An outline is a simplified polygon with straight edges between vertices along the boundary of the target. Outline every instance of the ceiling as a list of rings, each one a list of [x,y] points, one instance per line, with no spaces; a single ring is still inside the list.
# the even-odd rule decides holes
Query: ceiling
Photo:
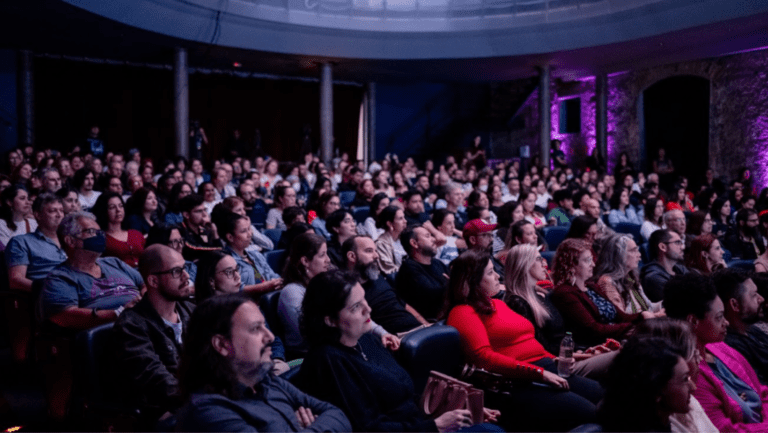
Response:
[[[316,62],[329,61],[334,62],[334,79],[359,82],[378,81],[468,81],[511,80],[536,75],[536,65],[552,64],[553,76],[565,79],[575,79],[601,72],[610,73],[688,60],[712,57],[768,47],[768,13],[759,14],[625,42],[553,53],[473,59],[393,60],[324,58],[231,48],[187,41],[143,30],[98,16],[58,0],[8,0],[0,3],[0,49],[27,49],[39,54],[60,55],[166,65],[172,64],[173,47],[180,46],[188,49],[190,67],[232,70],[234,61],[242,64],[239,70],[290,77],[316,78],[320,75]]]

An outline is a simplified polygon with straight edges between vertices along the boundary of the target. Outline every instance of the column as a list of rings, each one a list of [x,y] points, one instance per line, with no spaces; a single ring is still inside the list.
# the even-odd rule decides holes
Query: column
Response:
[[[333,96],[332,73],[332,65],[324,62],[321,66],[320,100],[321,134],[321,159],[326,165],[330,165],[333,155]]]
[[[598,160],[607,161],[607,102],[608,86],[606,73],[600,73],[596,75],[596,132],[596,151],[599,156]]]
[[[369,143],[366,162],[366,166],[372,161],[376,159],[376,85],[375,81],[368,83],[368,145]]]
[[[539,96],[540,126],[540,133],[541,161],[544,167],[550,167],[550,152],[551,130],[551,112],[550,89],[550,75],[551,69],[550,65],[545,65],[540,67]]]
[[[175,142],[175,153],[185,157],[189,157],[189,95],[188,76],[187,53],[184,48],[176,47],[174,55],[174,120]]]
[[[19,81],[19,92],[21,108],[20,131],[20,145],[27,144],[35,144],[34,123],[34,85],[33,62],[33,54],[31,51],[23,50],[19,52],[19,64],[20,68]]]

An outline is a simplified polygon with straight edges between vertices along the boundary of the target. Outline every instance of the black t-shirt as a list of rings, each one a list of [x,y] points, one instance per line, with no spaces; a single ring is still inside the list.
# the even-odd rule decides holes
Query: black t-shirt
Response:
[[[734,332],[729,328],[724,342],[742,354],[746,359],[755,371],[760,382],[764,385],[768,385],[768,335],[755,326],[750,326],[747,331],[747,335],[742,335]]]
[[[408,225],[421,225],[425,222],[429,220],[429,215],[425,212],[420,213],[416,215],[410,214],[406,212],[404,215]]]
[[[405,309],[405,302],[399,298],[385,278],[381,277],[376,280],[369,280],[361,285],[365,291],[365,298],[371,309],[371,317],[378,324],[382,326],[389,332],[394,334],[411,330],[421,325],[417,319]]]
[[[418,311],[427,321],[436,321],[439,314],[442,309],[448,280],[444,275],[450,273],[448,268],[442,261],[432,258],[430,265],[423,265],[408,257],[403,261],[396,278],[396,289],[399,296],[409,305]]]

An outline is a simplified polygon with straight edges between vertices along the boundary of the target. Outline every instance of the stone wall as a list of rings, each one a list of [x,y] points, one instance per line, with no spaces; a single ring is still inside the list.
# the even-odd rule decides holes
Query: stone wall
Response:
[[[768,49],[711,59],[679,63],[644,69],[611,74],[608,80],[608,161],[612,165],[619,154],[626,151],[635,163],[641,162],[641,122],[638,105],[642,92],[655,83],[666,78],[683,75],[694,75],[710,80],[709,164],[717,174],[727,180],[735,177],[738,169],[743,166],[751,168],[757,189],[768,187]],[[595,147],[595,87],[594,76],[581,81],[571,82],[552,81],[552,137],[563,141],[568,160],[577,164]],[[538,98],[535,90],[518,112],[524,118],[525,129],[511,133],[496,133],[495,142],[515,151],[522,144],[529,144],[533,152],[538,153]],[[582,128],[580,134],[559,134],[559,100],[575,96],[581,97]]]

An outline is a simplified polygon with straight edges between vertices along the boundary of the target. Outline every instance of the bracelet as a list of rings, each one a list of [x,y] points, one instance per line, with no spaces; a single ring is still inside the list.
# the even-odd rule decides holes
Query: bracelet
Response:
[[[114,310],[114,311],[117,317],[119,317],[124,310],[126,308],[123,306],[121,306]]]

